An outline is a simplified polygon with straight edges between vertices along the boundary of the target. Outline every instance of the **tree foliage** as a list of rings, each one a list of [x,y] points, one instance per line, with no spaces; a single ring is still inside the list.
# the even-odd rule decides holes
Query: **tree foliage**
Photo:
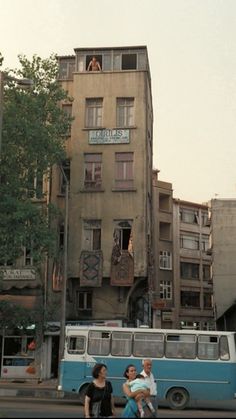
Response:
[[[42,193],[42,181],[47,182],[52,166],[65,158],[65,143],[72,118],[64,112],[58,104],[63,101],[68,103],[72,100],[57,82],[58,68],[57,58],[54,54],[45,60],[35,55],[30,62],[24,55],[19,55],[20,69],[4,72],[3,128],[2,133],[2,144],[0,176],[0,263],[11,261],[21,256],[23,247],[30,248],[34,263],[40,263],[45,253],[51,254],[55,248],[55,233],[51,228],[50,218],[55,214],[55,208],[45,203]],[[13,78],[29,78],[34,82],[33,87],[26,89],[17,85]]]
[[[0,329],[13,330],[18,330],[19,333],[25,333],[28,328],[34,325],[37,331],[39,323],[41,326],[41,315],[42,311],[39,308],[34,310],[29,310],[21,306],[8,301],[0,301]]]

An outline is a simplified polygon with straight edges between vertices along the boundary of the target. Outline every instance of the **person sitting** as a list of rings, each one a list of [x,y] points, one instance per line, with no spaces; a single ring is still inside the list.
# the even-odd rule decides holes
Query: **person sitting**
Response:
[[[90,60],[89,64],[87,68],[87,71],[101,71],[101,67],[99,61],[98,62],[95,56],[93,56],[91,62]]]
[[[141,374],[137,374],[135,379],[129,382],[128,385],[130,388],[131,392],[135,392],[137,390],[150,390],[150,387],[146,381],[144,375]],[[142,419],[145,415],[145,413],[143,409],[143,405],[142,401],[144,400],[148,406],[152,413],[155,413],[155,410],[150,400],[149,396],[143,394],[142,398],[138,397],[135,398],[138,408],[140,416]]]

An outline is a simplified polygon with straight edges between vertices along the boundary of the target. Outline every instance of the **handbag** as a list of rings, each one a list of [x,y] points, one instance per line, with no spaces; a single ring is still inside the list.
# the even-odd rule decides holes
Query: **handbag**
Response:
[[[92,416],[96,418],[102,417],[101,414],[101,408],[102,402],[104,398],[107,386],[107,384],[106,382],[103,393],[101,400],[92,403]]]
[[[97,418],[100,417],[101,417],[101,406],[102,400],[95,402],[92,404],[92,416]]]

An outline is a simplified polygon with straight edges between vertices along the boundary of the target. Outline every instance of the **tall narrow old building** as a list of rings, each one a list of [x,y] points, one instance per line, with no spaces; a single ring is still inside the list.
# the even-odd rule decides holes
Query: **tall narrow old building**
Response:
[[[151,324],[152,317],[150,300],[153,278],[152,235],[152,172],[153,118],[151,81],[147,48],[142,46],[116,48],[76,48],[74,56],[62,56],[58,58],[60,70],[59,81],[73,99],[72,102],[62,104],[63,108],[74,117],[69,137],[66,141],[67,159],[63,164],[64,172],[69,182],[68,213],[68,244],[66,310],[66,320],[72,322],[108,322],[132,326]],[[65,206],[65,178],[58,167],[53,170],[51,190],[51,200],[64,210]],[[48,285],[52,293],[52,299],[60,296],[61,283],[62,279],[56,266],[51,277],[53,283]],[[63,212],[62,217],[58,219],[58,237],[59,248],[63,249],[65,227]]]

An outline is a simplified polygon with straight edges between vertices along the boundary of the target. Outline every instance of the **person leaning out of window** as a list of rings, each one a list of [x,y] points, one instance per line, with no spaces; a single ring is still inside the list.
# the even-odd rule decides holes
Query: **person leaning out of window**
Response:
[[[91,62],[90,60],[89,64],[87,68],[87,71],[101,71],[101,66],[99,62],[96,58],[97,57],[93,56]]]

